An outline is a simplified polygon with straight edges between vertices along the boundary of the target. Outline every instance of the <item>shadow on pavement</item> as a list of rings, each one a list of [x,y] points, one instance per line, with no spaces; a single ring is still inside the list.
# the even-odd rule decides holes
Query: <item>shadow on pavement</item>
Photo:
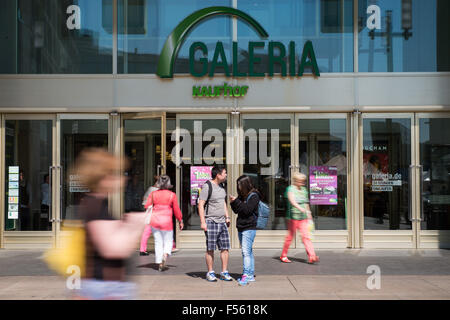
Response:
[[[206,272],[189,272],[185,274],[193,278],[200,278],[206,280]],[[230,276],[235,280],[236,280],[241,277],[241,274],[234,273],[230,273]],[[220,275],[220,273],[216,273],[216,276],[219,281]]]
[[[137,268],[150,268],[156,270],[160,269],[159,268],[159,264],[155,263],[148,263],[150,264],[146,264],[137,266]],[[176,267],[175,265],[171,265],[167,264],[165,268]]]
[[[306,259],[296,258],[290,258],[288,259],[292,261],[293,262],[299,262],[307,264],[307,260]],[[272,257],[273,260],[277,260],[279,262],[283,264],[288,264],[290,263],[285,263],[281,262],[279,257],[278,256],[276,257]]]

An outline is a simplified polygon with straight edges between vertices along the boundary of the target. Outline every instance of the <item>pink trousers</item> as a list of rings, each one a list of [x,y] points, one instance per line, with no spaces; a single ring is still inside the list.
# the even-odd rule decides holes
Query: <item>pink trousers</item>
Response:
[[[152,231],[151,232],[151,227],[150,225],[146,225],[142,235],[141,238],[140,252],[146,252],[147,250],[147,243]]]
[[[308,219],[301,220],[297,220],[289,219],[288,222],[288,233],[286,236],[284,244],[282,253],[281,257],[286,257],[293,237],[294,237],[297,230],[300,230],[302,238],[302,241],[305,247],[307,253],[310,258],[316,256],[310,237],[308,229]]]

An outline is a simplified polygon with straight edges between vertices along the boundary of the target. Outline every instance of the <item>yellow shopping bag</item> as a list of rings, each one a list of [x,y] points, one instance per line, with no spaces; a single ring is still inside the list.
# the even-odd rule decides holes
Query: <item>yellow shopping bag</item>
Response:
[[[77,223],[69,227],[65,227],[62,231],[67,231],[67,236],[62,237],[59,247],[50,249],[45,253],[44,258],[50,269],[54,270],[61,275],[66,277],[72,274],[73,270],[68,268],[74,266],[79,268],[82,278],[85,273],[86,256],[85,239],[85,230],[81,223]]]

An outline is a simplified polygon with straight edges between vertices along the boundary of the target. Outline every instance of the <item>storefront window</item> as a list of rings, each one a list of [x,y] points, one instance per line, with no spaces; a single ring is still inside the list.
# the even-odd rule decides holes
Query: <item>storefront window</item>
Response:
[[[52,163],[52,120],[5,120],[5,127],[5,211],[5,231],[47,231],[52,230],[51,217],[51,192],[50,167]]]
[[[423,209],[421,225],[421,230],[450,230],[450,118],[428,118],[424,119],[420,119],[420,163],[422,166],[422,193]]]
[[[425,72],[450,71],[450,47],[448,34],[450,29],[450,2],[446,0],[359,0],[359,63],[359,72]]]
[[[289,41],[295,41],[295,62],[297,71],[301,57],[304,43],[308,40],[312,42],[318,66],[321,73],[334,72],[353,72],[353,0],[323,0],[319,1],[313,0],[238,0],[238,8],[251,16],[258,21],[269,34],[269,40],[282,42],[286,50],[286,62],[289,71]],[[248,72],[249,41],[259,41],[255,31],[246,24],[238,19],[239,72]],[[255,72],[268,72],[264,66],[268,64],[268,44],[266,43],[265,48],[257,48],[254,55],[261,58],[261,64],[255,64]],[[280,67],[275,65],[275,73],[280,73]],[[277,56],[280,51],[276,51]]]
[[[366,230],[411,230],[412,226],[409,216],[410,203],[409,168],[411,161],[411,119],[387,118],[385,119],[363,119],[363,155],[364,195],[364,226]]]
[[[112,73],[112,0],[84,0],[72,1],[50,0],[2,0],[0,4],[0,73],[15,74],[91,74]]]
[[[285,192],[290,183],[291,171],[291,119],[274,119],[270,120],[262,119],[244,119],[243,124],[244,135],[245,135],[244,146],[245,160],[243,168],[243,174],[247,175],[251,178],[254,185],[260,192],[264,202],[268,203],[271,209],[271,215],[266,229],[283,230],[287,229],[285,218],[286,214],[287,204],[285,196]]]
[[[309,182],[310,204],[317,230],[342,230],[347,229],[347,166],[346,123],[346,119],[301,119],[299,122],[299,171],[305,174],[308,178]]]
[[[155,73],[160,53],[168,36],[181,21],[191,14],[200,9],[212,6],[224,6],[231,7],[231,0],[220,0],[212,2],[207,0],[186,1],[174,0],[157,0],[153,1],[137,0],[118,0],[118,73]],[[179,52],[174,67],[174,73],[189,73],[189,48],[195,42],[200,41],[206,44],[208,51],[208,60],[212,61],[216,44],[219,41],[223,43],[227,61],[231,64],[231,21],[229,17],[218,16],[203,22],[195,27],[186,39]],[[224,73],[223,68],[217,68],[216,73]],[[201,52],[197,50],[196,59],[201,56]]]

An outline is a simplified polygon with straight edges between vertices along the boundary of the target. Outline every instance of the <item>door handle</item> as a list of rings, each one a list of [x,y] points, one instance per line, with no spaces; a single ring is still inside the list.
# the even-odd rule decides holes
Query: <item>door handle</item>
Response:
[[[417,166],[419,169],[419,177],[420,181],[419,182],[420,198],[420,218],[417,220],[422,221],[424,220],[423,216],[424,212],[423,207],[423,165],[419,165]]]
[[[180,201],[180,206],[183,202],[182,201],[182,197],[183,191],[182,193],[183,187],[183,167],[182,165],[178,165],[177,168],[178,169],[180,170],[180,188],[181,192],[179,193]]]
[[[414,170],[415,165],[410,165],[409,168],[408,185],[409,183],[409,201],[408,212],[409,220],[413,222],[417,220],[416,219],[412,217],[412,206],[413,200],[412,182],[412,178]]]

